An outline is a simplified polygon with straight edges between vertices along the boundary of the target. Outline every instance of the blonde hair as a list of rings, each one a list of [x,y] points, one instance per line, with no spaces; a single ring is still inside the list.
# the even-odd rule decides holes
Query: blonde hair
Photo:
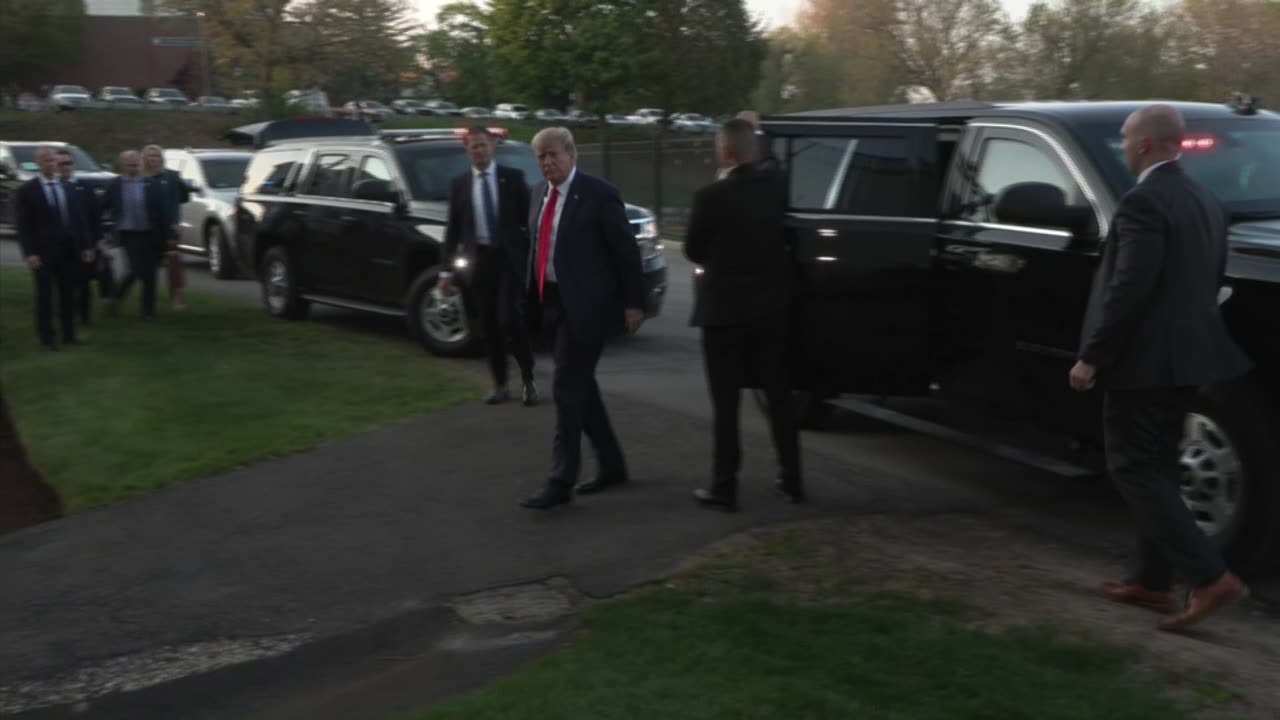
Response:
[[[560,146],[567,154],[576,159],[577,153],[573,135],[569,129],[562,127],[550,127],[539,131],[533,138],[531,145],[535,152],[549,143],[554,143]]]

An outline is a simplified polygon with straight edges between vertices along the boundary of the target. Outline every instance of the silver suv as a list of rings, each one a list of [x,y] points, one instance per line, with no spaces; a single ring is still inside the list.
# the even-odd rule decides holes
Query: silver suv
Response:
[[[220,150],[185,149],[164,151],[166,167],[178,172],[191,190],[190,200],[181,207],[179,249],[186,253],[208,257],[211,274],[220,279],[229,279],[237,275],[232,244],[235,236],[234,215],[236,197],[252,156],[251,152]]]

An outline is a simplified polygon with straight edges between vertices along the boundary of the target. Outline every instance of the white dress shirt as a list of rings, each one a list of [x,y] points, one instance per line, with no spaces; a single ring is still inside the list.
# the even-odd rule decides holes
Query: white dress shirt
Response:
[[[499,211],[496,172],[496,164],[491,163],[484,171],[472,167],[473,175],[472,191],[473,201],[473,213],[475,221],[476,240],[479,245],[492,245],[497,243],[490,236],[490,230],[485,211],[485,203],[481,182],[487,182],[493,200],[495,218],[499,216]],[[493,228],[493,233],[498,230]]]
[[[1180,152],[1179,155],[1172,160],[1167,160],[1155,163],[1142,172],[1137,179],[1137,183],[1142,183],[1154,170],[1163,165],[1180,160],[1182,156]]]
[[[561,185],[555,186],[559,193],[551,229],[551,233],[545,277],[547,282],[558,282],[556,276],[554,268],[554,259],[560,220],[568,197],[567,193],[576,175],[576,165]],[[539,217],[538,230],[542,228],[542,222],[551,194],[551,186],[547,187]],[[535,263],[536,261],[536,243],[535,245]]]

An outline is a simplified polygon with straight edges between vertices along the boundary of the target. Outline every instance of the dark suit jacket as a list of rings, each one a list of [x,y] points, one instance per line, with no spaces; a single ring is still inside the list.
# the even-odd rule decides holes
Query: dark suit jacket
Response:
[[[529,237],[527,224],[529,216],[530,192],[522,171],[517,169],[495,164],[499,228],[497,242],[506,252],[506,256],[516,277],[524,281],[524,268],[528,265]],[[474,171],[470,168],[453,180],[450,191],[444,256],[450,260],[460,253],[474,257],[476,244],[475,210],[473,200]]]
[[[723,179],[701,188],[694,196],[684,249],[687,258],[702,267],[703,273],[695,277],[695,299],[691,322],[695,326],[745,325],[765,322],[784,323],[788,315],[790,262],[785,243],[785,226],[787,191],[783,176],[775,171],[753,165],[737,167]]]
[[[1217,199],[1173,162],[1157,168],[1122,199],[1110,231],[1094,283],[1082,335],[1080,358],[1098,367],[1099,384],[1114,389],[1168,388],[1202,386],[1238,376],[1249,370],[1250,362],[1228,334],[1217,299],[1226,267],[1228,215]]]
[[[579,342],[601,342],[625,329],[624,308],[644,308],[644,287],[642,263],[634,232],[626,216],[625,207],[617,189],[609,183],[578,170],[566,192],[558,201],[564,204],[555,240],[553,264],[564,308],[565,319],[572,337]],[[536,252],[540,217],[547,190],[545,179],[534,188],[528,225],[531,245],[527,275],[530,290],[536,294]]]
[[[83,212],[75,189],[64,186],[63,196],[67,199],[67,210],[71,228],[65,227],[57,209],[49,203],[44,187],[45,179],[39,176],[21,185],[16,193],[15,204],[17,233],[24,257],[38,256],[47,264],[57,261],[69,234],[71,241],[71,249],[77,252],[89,249],[93,246],[91,229],[87,224],[87,216]],[[85,189],[86,194],[92,200],[92,193]]]
[[[181,205],[189,201],[190,191],[185,182],[177,172],[169,169],[165,169],[148,180],[155,185],[162,202],[166,226],[170,227],[179,223],[181,216]]]
[[[158,183],[147,181],[145,187],[146,209],[151,231],[156,237],[159,243],[167,238],[167,230],[173,222],[172,209],[172,197],[164,186]],[[102,210],[104,215],[109,215],[113,221],[117,239],[123,215],[123,195],[122,190],[124,179],[122,175],[113,179],[106,189],[102,201]]]

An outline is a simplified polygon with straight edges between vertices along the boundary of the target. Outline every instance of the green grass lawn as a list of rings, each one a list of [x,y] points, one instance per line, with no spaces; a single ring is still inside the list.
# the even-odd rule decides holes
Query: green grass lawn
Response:
[[[60,493],[69,512],[109,503],[186,479],[207,475],[258,459],[304,449],[328,439],[367,430],[396,419],[445,407],[477,396],[480,387],[467,376],[428,355],[408,341],[347,331],[315,323],[293,323],[270,318],[257,305],[189,291],[185,314],[168,311],[161,293],[159,320],[146,324],[137,318],[138,287],[118,318],[103,317],[101,304],[84,346],[47,354],[40,350],[33,330],[31,273],[18,268],[0,268],[0,381],[33,462]]]
[[[1066,638],[1044,628],[986,632],[966,626],[963,606],[887,595],[823,604],[778,603],[748,594],[719,598],[672,590],[650,590],[597,606],[586,614],[584,634],[567,648],[482,691],[407,717],[419,720],[461,719],[598,720],[627,719],[930,720],[1142,720],[1188,718],[1173,702],[1147,686],[1134,668],[1135,652]]]

